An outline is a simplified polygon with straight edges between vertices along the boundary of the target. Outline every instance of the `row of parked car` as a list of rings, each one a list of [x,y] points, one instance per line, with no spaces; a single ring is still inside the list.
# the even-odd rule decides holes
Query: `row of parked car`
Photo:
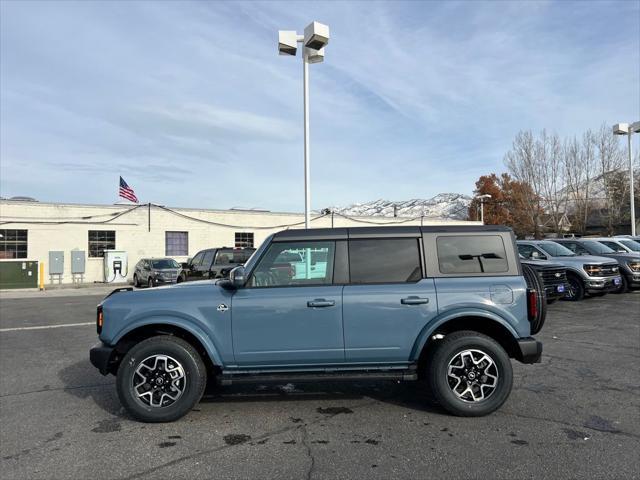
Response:
[[[224,247],[220,248],[211,248],[200,251],[186,262],[180,263],[171,258],[143,258],[136,264],[133,275],[133,282],[136,287],[148,286],[148,287],[189,281],[222,278],[228,277],[230,270],[237,266],[245,263],[255,250],[254,248],[239,248]]]
[[[640,287],[640,237],[606,237],[601,238],[563,238],[544,240],[527,240],[517,241],[517,247],[523,264],[532,266],[541,275],[549,304],[559,298],[571,301],[579,301],[587,295],[598,296],[610,293],[624,293],[634,288]]]

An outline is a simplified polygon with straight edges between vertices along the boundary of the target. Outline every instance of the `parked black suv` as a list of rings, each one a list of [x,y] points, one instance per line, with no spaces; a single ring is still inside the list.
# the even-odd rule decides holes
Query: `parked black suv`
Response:
[[[531,266],[541,277],[544,287],[547,303],[552,303],[565,297],[568,290],[567,270],[563,265],[543,261],[539,261],[528,259],[520,258],[521,263]]]
[[[183,270],[178,278],[178,282],[209,279],[216,278],[227,278],[231,269],[246,262],[256,249],[252,248],[239,248],[223,247],[221,248],[213,248],[200,251],[191,259],[187,262],[182,264]]]

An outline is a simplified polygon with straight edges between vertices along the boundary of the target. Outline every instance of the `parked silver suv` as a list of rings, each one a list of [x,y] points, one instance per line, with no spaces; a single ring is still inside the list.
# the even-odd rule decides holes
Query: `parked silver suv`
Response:
[[[567,269],[567,278],[568,286],[565,300],[580,301],[586,294],[596,295],[618,290],[622,284],[618,262],[610,258],[595,256],[580,256],[556,242],[543,240],[526,240],[517,242],[518,250],[523,257],[529,259],[552,261],[564,265]]]

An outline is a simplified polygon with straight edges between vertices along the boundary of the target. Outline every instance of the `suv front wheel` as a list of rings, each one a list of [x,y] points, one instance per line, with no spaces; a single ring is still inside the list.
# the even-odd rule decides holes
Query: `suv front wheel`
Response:
[[[118,395],[123,406],[134,418],[146,422],[169,422],[179,419],[187,413],[201,400],[206,384],[206,369],[201,357],[189,343],[177,337],[164,335],[149,338],[132,347],[124,357],[118,369],[116,383]]]
[[[447,335],[433,346],[433,352],[427,357],[426,374],[430,390],[440,405],[450,413],[460,416],[482,416],[491,413],[500,407],[507,400],[512,388],[512,366],[508,355],[499,343],[487,336],[473,331],[459,331]]]

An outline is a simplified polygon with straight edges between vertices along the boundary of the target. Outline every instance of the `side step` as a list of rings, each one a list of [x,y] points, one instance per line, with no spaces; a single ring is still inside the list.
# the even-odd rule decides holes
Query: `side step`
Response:
[[[385,371],[350,371],[316,372],[302,373],[298,372],[284,373],[267,373],[261,374],[249,373],[245,374],[241,373],[224,373],[217,377],[218,384],[225,386],[236,384],[255,383],[259,382],[264,383],[280,382],[295,383],[326,381],[340,381],[383,380],[406,381],[414,381],[418,379],[417,373],[415,369],[407,369],[409,370]]]

